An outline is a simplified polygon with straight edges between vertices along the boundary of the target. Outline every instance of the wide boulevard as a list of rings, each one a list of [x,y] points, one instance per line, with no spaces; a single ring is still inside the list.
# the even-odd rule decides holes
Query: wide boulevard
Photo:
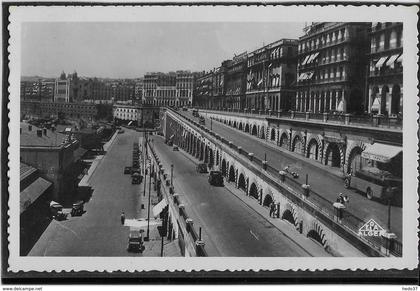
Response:
[[[226,139],[234,142],[237,146],[241,146],[245,151],[254,153],[255,156],[263,160],[266,153],[268,162],[270,165],[279,170],[289,165],[298,170],[300,176],[297,180],[301,183],[305,183],[306,174],[308,174],[310,186],[313,190],[332,202],[336,201],[339,192],[349,196],[350,202],[347,207],[347,210],[365,221],[367,221],[372,218],[379,223],[382,227],[386,228],[388,219],[388,206],[380,202],[371,200],[352,190],[348,190],[344,188],[342,179],[323,170],[323,165],[315,165],[297,157],[295,153],[289,153],[278,147],[263,140],[257,138],[249,134],[216,121],[211,122],[206,113],[200,113],[205,119],[205,126]],[[402,211],[401,207],[391,206],[391,231],[395,233],[402,240]],[[178,112],[193,119],[192,111],[178,111]]]
[[[196,170],[197,161],[188,154],[182,151],[173,151],[172,147],[165,144],[163,137],[155,136],[153,140],[153,145],[166,169],[170,169],[170,164],[174,164],[174,174],[173,178],[175,190],[181,197],[188,215],[193,219],[196,229],[202,227],[203,239],[209,256],[256,256],[260,257],[269,256],[312,256],[309,251],[300,246],[278,229],[273,226],[267,219],[256,212],[239,199],[225,187],[216,187],[208,184],[208,174],[199,174]],[[323,251],[322,247],[311,241],[318,254]],[[268,218],[268,209],[266,214]]]
[[[133,142],[138,141],[140,133],[133,130],[125,130],[124,134],[118,134],[112,145],[95,170],[89,182],[93,189],[92,197],[85,205],[86,213],[79,217],[73,217],[69,215],[67,220],[63,221],[53,220],[29,253],[30,256],[133,256],[137,254],[126,252],[129,228],[121,226],[120,215],[123,210],[127,218],[137,218],[146,216],[141,210],[143,183],[139,185],[132,185],[130,175],[123,175],[124,166],[131,166]]]

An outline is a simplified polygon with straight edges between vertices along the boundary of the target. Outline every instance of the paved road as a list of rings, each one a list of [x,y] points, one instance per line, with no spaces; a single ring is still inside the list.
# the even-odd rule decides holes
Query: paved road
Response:
[[[171,147],[164,144],[162,137],[156,136],[153,143],[166,169],[170,169],[170,164],[174,164],[174,184],[176,192],[181,194],[188,215],[192,218],[197,229],[201,226],[203,230],[203,238],[206,244],[205,248],[210,256],[256,256],[260,257],[271,256],[310,256],[307,252],[286,236],[266,220],[231,193],[224,187],[214,187],[209,185],[207,181],[207,174],[198,174],[195,169],[196,165],[188,154],[182,151],[174,152]]]
[[[120,219],[121,210],[125,212],[127,218],[134,218],[145,217],[146,213],[141,213],[140,209],[143,190],[143,183],[139,185],[132,185],[130,175],[123,175],[123,167],[131,164],[133,142],[138,141],[140,133],[127,129],[124,133],[118,135],[109,151],[96,169],[90,180],[90,184],[94,191],[92,197],[85,205],[86,213],[80,217],[70,217],[65,221],[57,221],[53,220],[49,226],[29,253],[29,256],[141,256],[126,251],[129,228],[121,226]]]
[[[297,158],[292,155],[274,148],[262,140],[252,137],[247,133],[235,129],[216,121],[212,121],[212,130],[221,136],[232,141],[237,145],[241,146],[246,152],[253,152],[255,156],[262,160],[264,159],[264,155],[267,154],[268,163],[277,169],[282,169],[288,165],[292,165],[297,168],[300,175],[298,179],[300,183],[304,183],[306,174],[309,174],[309,183],[314,191],[321,194],[331,201],[335,201],[339,192],[349,195],[350,202],[347,208],[349,212],[354,214],[366,221],[372,218],[386,229],[388,218],[388,206],[379,202],[370,200],[355,191],[345,189],[341,178],[327,174],[318,167]],[[392,207],[391,212],[391,231],[395,233],[401,241],[402,238],[402,207]],[[205,117],[206,121],[205,126],[210,129],[211,125],[210,120],[205,114],[200,114]],[[190,111],[178,111],[182,114],[194,119]]]

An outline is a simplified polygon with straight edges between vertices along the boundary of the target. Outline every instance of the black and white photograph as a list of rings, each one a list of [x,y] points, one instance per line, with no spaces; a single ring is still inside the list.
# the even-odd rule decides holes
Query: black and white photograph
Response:
[[[417,8],[408,6],[385,7],[315,6],[230,7],[226,6],[152,6],[135,7],[27,6],[10,7],[9,76],[9,260],[9,270],[33,271],[106,270],[302,270],[415,268],[417,264],[417,174]]]

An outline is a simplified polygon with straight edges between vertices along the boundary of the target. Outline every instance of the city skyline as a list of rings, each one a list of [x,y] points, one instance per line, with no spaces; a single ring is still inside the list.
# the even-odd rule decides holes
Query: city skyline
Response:
[[[206,71],[220,66],[220,61],[231,58],[246,51],[250,52],[262,46],[283,38],[297,38],[303,34],[304,23],[290,22],[284,23],[278,22],[256,23],[234,23],[220,22],[214,23],[196,22],[193,26],[189,23],[171,23],[167,22],[151,23],[38,23],[24,24],[22,32],[22,76],[41,76],[47,78],[57,78],[62,71],[69,73],[76,71],[80,76],[91,77],[129,79],[141,77],[148,72],[157,71],[167,72],[179,70]],[[249,35],[256,35],[250,39]],[[111,43],[108,39],[115,39]],[[117,54],[118,50],[122,52]]]

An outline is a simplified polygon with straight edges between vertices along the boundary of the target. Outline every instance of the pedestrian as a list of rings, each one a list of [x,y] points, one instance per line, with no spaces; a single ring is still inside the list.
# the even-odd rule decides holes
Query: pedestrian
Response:
[[[274,204],[272,202],[269,207],[269,216],[272,217],[273,209],[272,205]]]
[[[125,221],[125,214],[122,210],[121,217],[121,224],[124,225]]]
[[[342,192],[341,194],[340,192],[339,197],[337,201],[344,205],[345,201]]]

